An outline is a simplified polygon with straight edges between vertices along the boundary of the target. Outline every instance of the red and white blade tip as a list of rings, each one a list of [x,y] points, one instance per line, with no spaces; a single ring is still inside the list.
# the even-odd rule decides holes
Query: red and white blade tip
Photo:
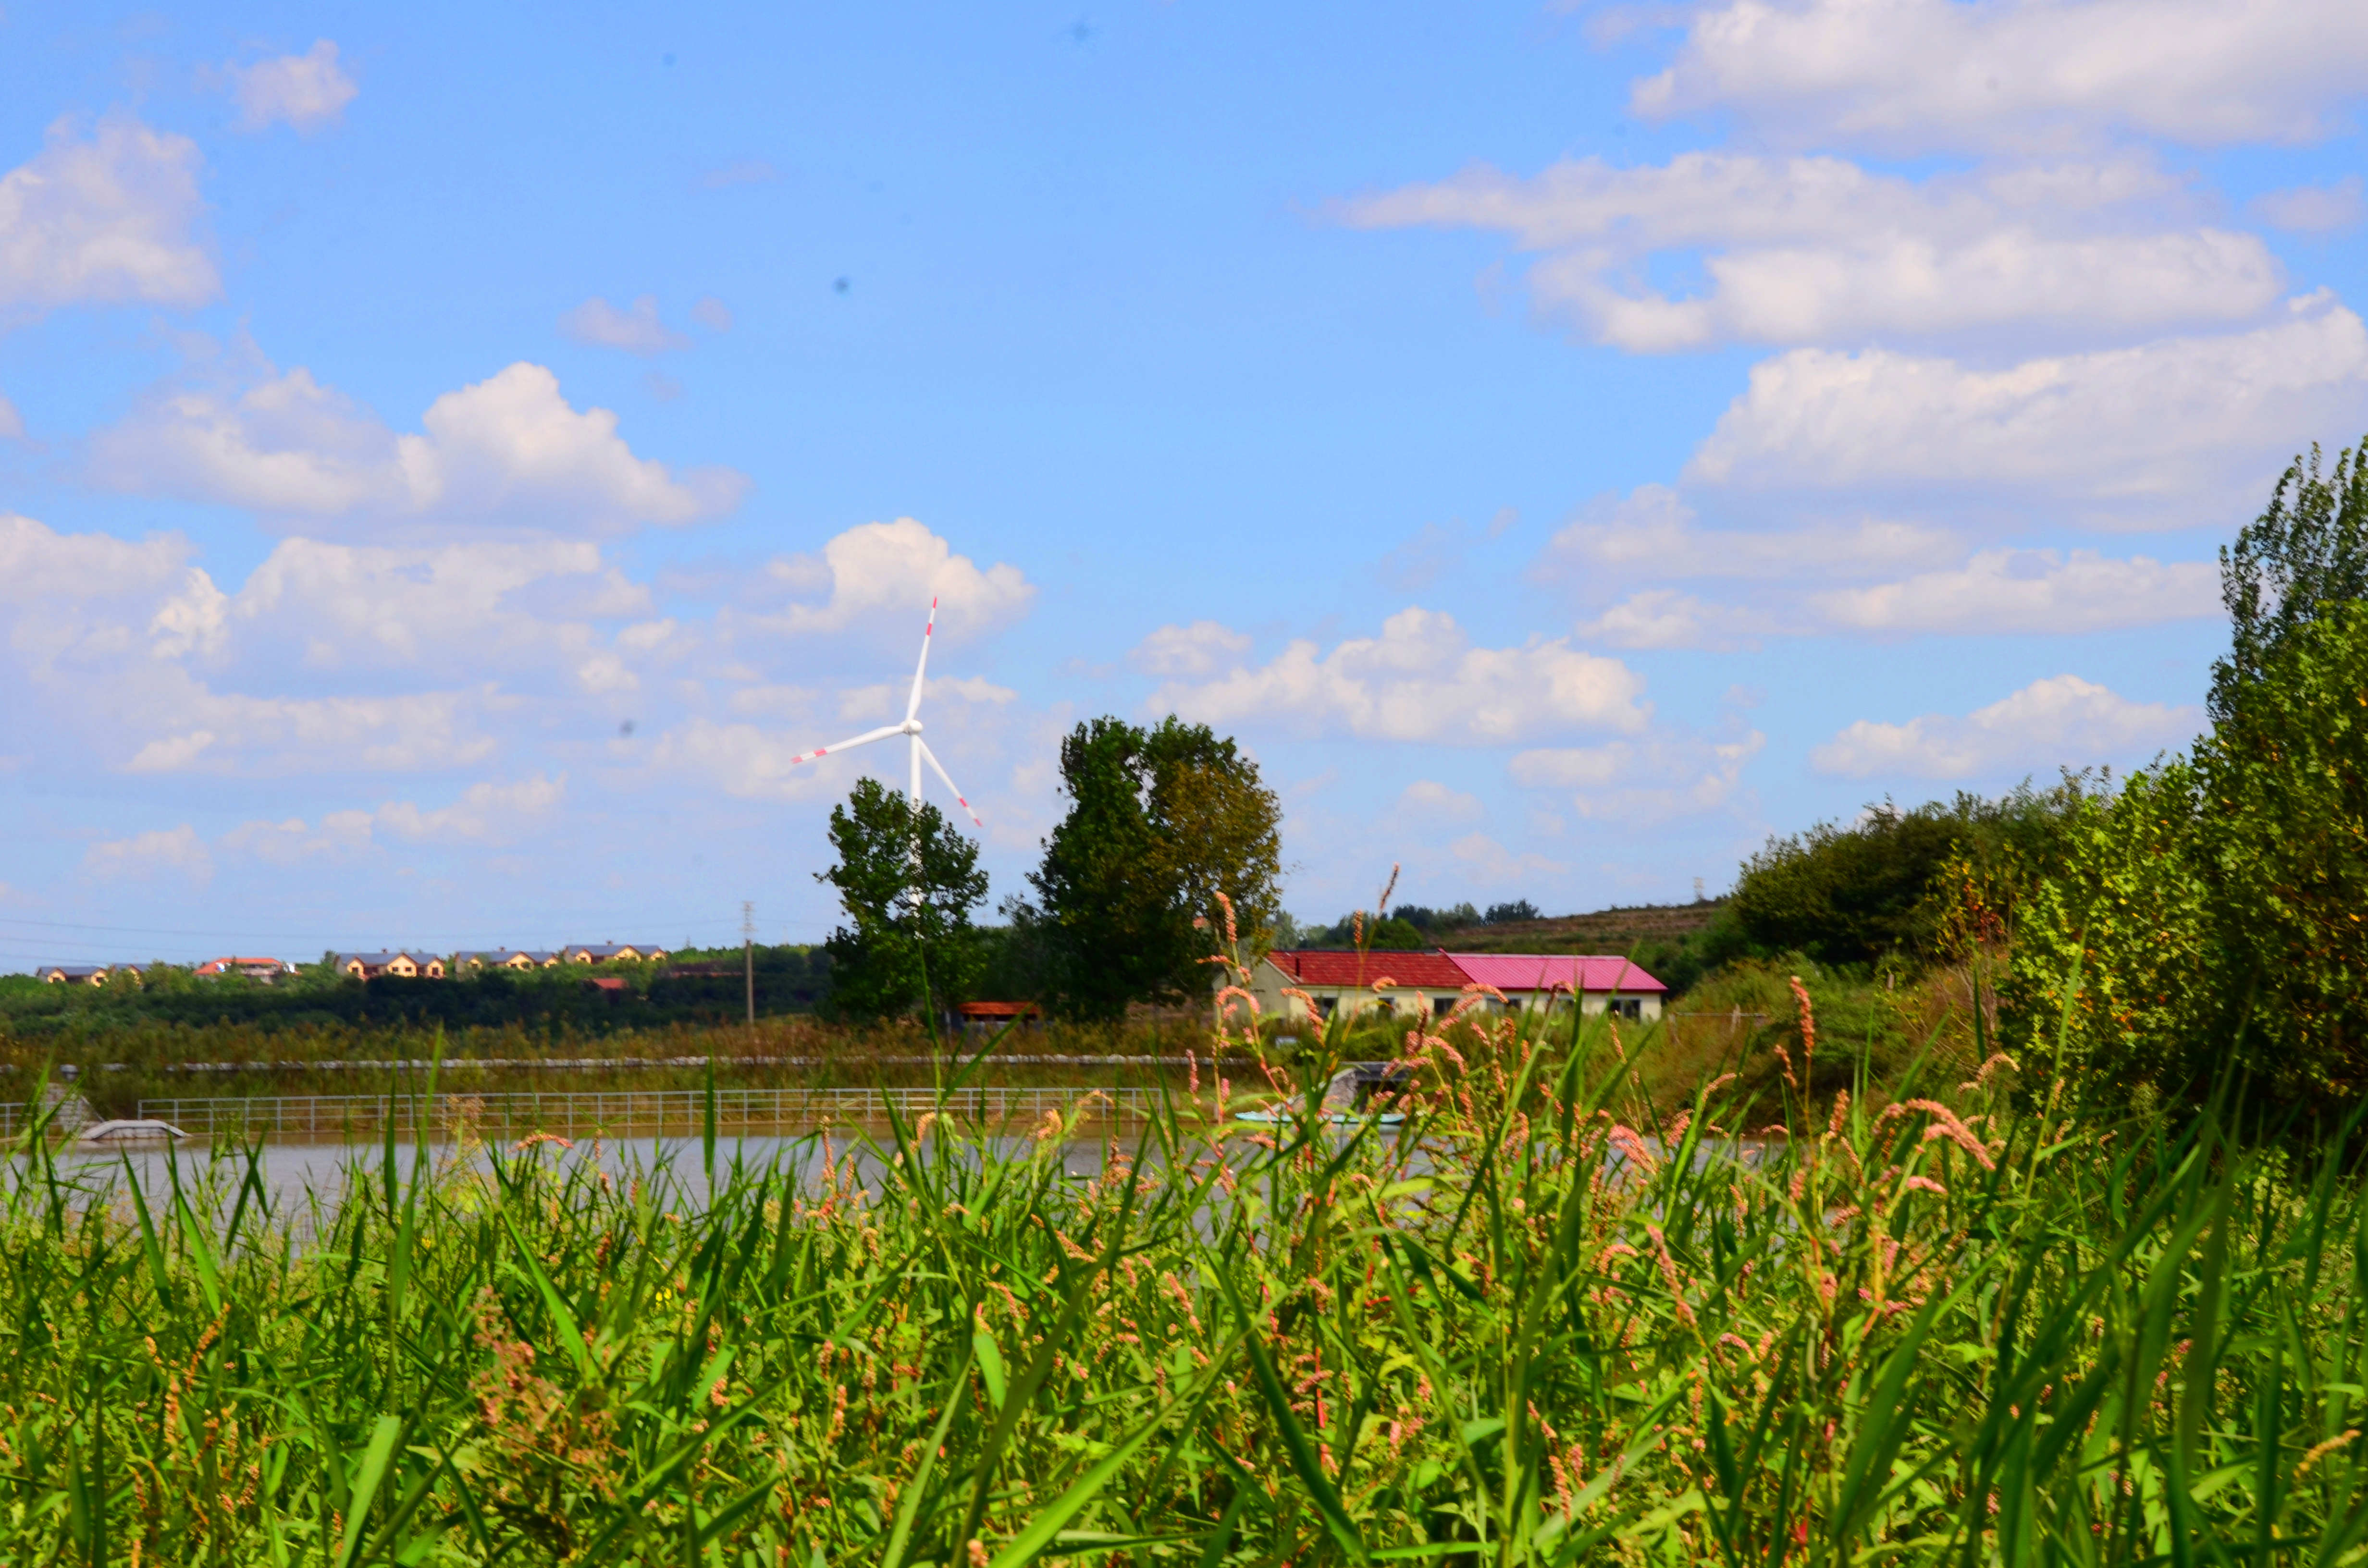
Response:
[[[794,767],[827,755],[829,748],[824,747],[792,757],[790,762],[789,766]]]

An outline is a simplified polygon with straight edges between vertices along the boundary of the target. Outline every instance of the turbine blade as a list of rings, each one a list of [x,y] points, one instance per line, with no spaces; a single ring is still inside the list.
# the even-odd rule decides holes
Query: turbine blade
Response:
[[[925,630],[923,644],[911,689],[905,718],[908,722],[916,716],[922,699],[924,677],[933,634],[935,613],[939,600],[933,596]],[[916,791],[918,772],[916,765],[915,772]]]
[[[848,740],[815,749],[793,757],[789,764],[792,767],[880,740],[903,733],[900,726],[885,726]]]
[[[954,796],[964,812],[969,814],[974,824],[983,829],[984,823],[931,751],[916,735],[916,740],[920,755]]]

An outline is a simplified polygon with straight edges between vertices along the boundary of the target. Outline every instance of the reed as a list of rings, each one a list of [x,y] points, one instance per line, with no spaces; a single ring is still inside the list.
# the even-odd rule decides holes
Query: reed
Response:
[[[1068,1176],[1076,1115],[998,1130],[929,1112],[849,1147],[818,1142],[757,1164],[713,1134],[633,1169],[552,1142],[371,1151],[338,1192],[275,1197],[255,1151],[223,1148],[148,1182],[64,1166],[40,1137],[25,1143],[0,1204],[0,1557],[21,1562],[189,1563],[536,1562],[1005,1568],[1040,1560],[1121,1562],[2349,1562],[2368,1540],[2360,1409],[2368,1381],[2368,1209],[2340,1131],[2271,1150],[2232,1145],[2215,1120],[2106,1119],[1994,1060],[1977,1075],[1870,1102],[1862,1061],[1850,1094],[1812,1105],[1797,1091],[1847,1050],[1818,1039],[1804,1001],[1795,1051],[1765,1096],[1714,1079],[1666,1119],[1640,1088],[1650,1064],[1610,1028],[1464,1017],[1403,1040],[1417,1086],[1405,1121],[1328,1121],[1307,1094],[1290,1121],[1231,1121],[1243,1099],[1323,1082],[1347,1041],[1239,1083],[1196,1073],[1130,1143],[1104,1145],[1092,1180]]]

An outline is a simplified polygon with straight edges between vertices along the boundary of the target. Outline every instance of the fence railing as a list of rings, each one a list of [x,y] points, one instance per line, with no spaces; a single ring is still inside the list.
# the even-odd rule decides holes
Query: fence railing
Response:
[[[516,1138],[539,1131],[571,1138],[698,1136],[705,1125],[709,1096],[701,1090],[638,1090],[438,1094],[435,1096],[313,1096],[142,1099],[137,1112],[204,1138],[222,1133],[293,1138],[382,1136],[391,1125],[399,1136],[417,1134],[423,1116],[430,1133],[451,1134],[465,1126],[488,1138]],[[713,1096],[717,1131],[726,1134],[802,1132],[883,1122],[892,1108],[909,1120],[932,1111],[988,1124],[1041,1121],[1048,1112],[1068,1113],[1086,1101],[1087,1117],[1145,1114],[1156,1105],[1156,1092],[1139,1088],[986,1087],[963,1088],[941,1096],[934,1089],[791,1088],[716,1089]]]

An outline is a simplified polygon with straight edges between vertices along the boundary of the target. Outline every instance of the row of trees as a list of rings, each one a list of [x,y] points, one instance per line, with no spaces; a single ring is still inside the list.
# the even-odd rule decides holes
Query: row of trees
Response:
[[[906,1011],[923,999],[971,996],[987,980],[1005,994],[1039,997],[1071,1017],[1114,1019],[1133,1002],[1177,1000],[1206,989],[1210,938],[1194,922],[1221,919],[1219,894],[1230,900],[1243,943],[1265,946],[1280,917],[1280,801],[1234,741],[1172,717],[1149,728],[1106,717],[1079,724],[1061,744],[1062,791],[1068,806],[1029,880],[1030,894],[1004,901],[1005,930],[990,935],[972,921],[988,889],[974,845],[928,801],[917,805],[873,779],[860,780],[829,823],[837,863],[816,876],[837,889],[848,919],[825,946],[833,964],[833,1006],[858,1017]]]

